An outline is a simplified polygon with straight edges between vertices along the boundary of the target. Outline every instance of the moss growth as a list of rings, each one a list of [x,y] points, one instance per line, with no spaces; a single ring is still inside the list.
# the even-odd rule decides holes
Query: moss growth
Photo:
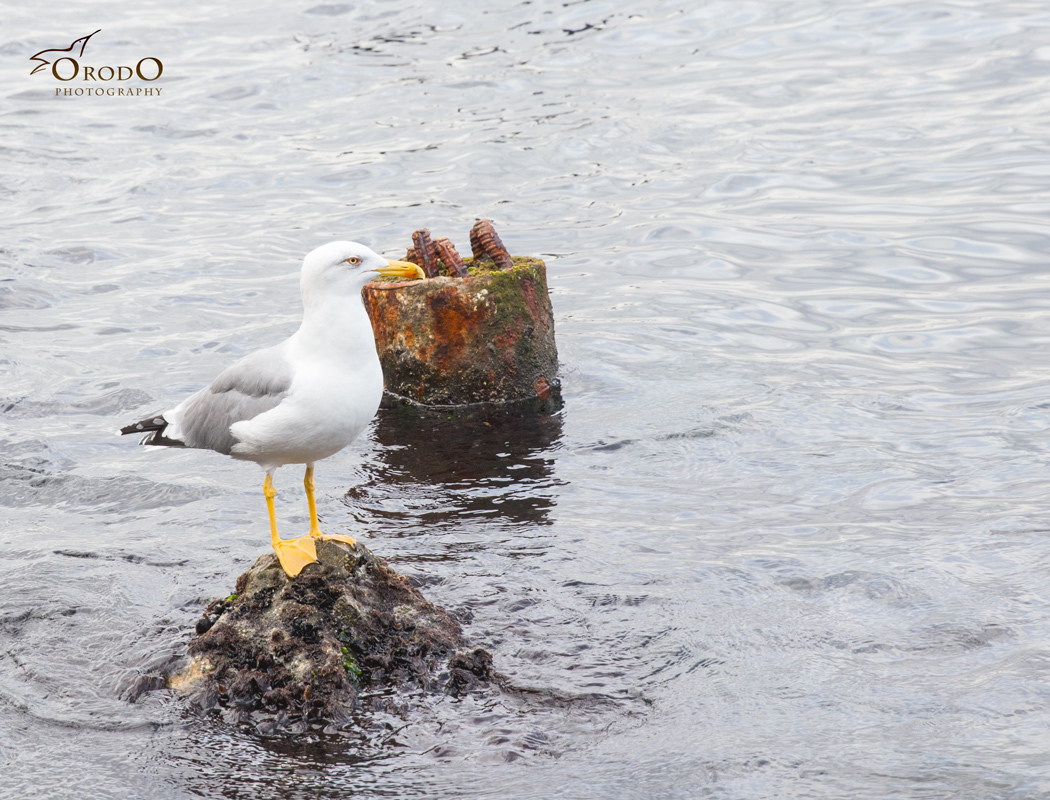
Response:
[[[513,269],[486,273],[488,280],[488,288],[495,302],[492,326],[496,329],[507,329],[510,325],[533,319],[527,304],[526,294],[522,290],[523,281],[530,280],[535,282],[537,295],[547,296],[547,289],[544,277],[544,271],[537,268],[535,259],[515,259],[524,263],[516,263]],[[518,340],[520,344],[530,344],[530,338],[522,338]],[[523,271],[527,273],[527,277],[522,275]]]
[[[356,686],[360,686],[360,679],[362,675],[362,670],[356,664],[352,655],[351,655],[348,647],[344,645],[341,649],[343,658],[342,661],[343,668],[352,684]]]
[[[491,258],[484,258],[480,260],[476,260],[472,257],[468,257],[463,259],[465,265],[468,271],[471,276],[485,274],[512,274],[515,269],[532,266],[538,263],[542,263],[540,259],[522,256],[512,256],[513,267],[508,270],[500,270]]]
[[[502,274],[507,275],[514,274],[517,269],[528,268],[543,263],[541,259],[524,256],[512,256],[513,268],[506,270],[501,270],[497,267],[492,259],[486,258],[477,261],[472,257],[463,258],[464,265],[468,270],[469,276],[492,275]],[[381,284],[402,283],[411,279],[395,276],[379,276],[370,282],[374,284]],[[439,277],[448,277],[448,269],[442,265]]]

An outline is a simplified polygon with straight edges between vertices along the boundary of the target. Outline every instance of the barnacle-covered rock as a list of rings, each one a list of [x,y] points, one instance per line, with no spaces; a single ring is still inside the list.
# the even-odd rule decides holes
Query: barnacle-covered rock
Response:
[[[252,724],[260,733],[301,732],[312,729],[337,729],[352,724],[353,713],[387,701],[380,690],[398,687],[460,695],[492,680],[491,657],[485,650],[467,649],[461,627],[448,613],[427,601],[408,581],[362,545],[326,540],[317,546],[318,563],[308,565],[298,576],[289,579],[272,553],[262,556],[238,579],[235,594],[210,604],[189,647],[189,663],[168,679],[168,686],[188,694],[201,710],[218,710],[233,724]]]

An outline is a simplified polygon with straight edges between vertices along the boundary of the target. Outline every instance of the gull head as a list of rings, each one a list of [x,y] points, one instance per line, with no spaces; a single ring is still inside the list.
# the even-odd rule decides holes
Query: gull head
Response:
[[[303,296],[346,295],[358,294],[367,282],[380,275],[407,277],[423,277],[422,269],[408,262],[391,261],[379,255],[364,245],[355,242],[337,241],[316,248],[305,257],[301,275],[301,289]]]

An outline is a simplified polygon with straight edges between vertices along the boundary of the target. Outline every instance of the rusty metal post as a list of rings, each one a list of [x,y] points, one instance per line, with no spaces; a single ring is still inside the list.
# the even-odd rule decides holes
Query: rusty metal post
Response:
[[[450,406],[480,403],[501,403],[538,398],[546,400],[557,383],[557,355],[552,308],[548,294],[545,265],[541,259],[508,256],[504,259],[465,259],[461,270],[456,264],[445,265],[454,273],[470,272],[467,278],[438,276],[424,281],[386,283],[376,280],[366,286],[363,295],[372,323],[389,396],[429,406]],[[416,252],[430,244],[415,236]]]

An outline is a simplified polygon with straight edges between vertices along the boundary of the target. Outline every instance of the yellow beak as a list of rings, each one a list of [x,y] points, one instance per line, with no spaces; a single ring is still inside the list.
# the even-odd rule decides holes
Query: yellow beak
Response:
[[[396,261],[388,261],[388,266],[377,268],[380,275],[387,276],[424,279],[426,276],[422,269],[417,265],[410,262]]]

